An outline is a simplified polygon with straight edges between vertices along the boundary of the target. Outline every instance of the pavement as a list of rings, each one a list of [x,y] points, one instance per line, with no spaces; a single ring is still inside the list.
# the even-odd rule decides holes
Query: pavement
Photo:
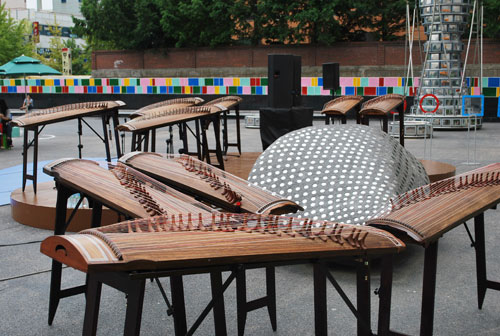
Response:
[[[10,215],[10,204],[0,207],[0,335],[72,335],[81,333],[84,313],[84,295],[62,299],[52,326],[47,325],[48,296],[51,260],[39,252],[39,242],[53,233],[49,231],[28,227],[15,222]],[[461,226],[445,234],[439,242],[439,249],[434,328],[435,335],[500,335],[500,293],[488,289],[482,311],[477,308],[475,265],[475,253],[465,229]],[[278,330],[273,333],[265,308],[248,313],[245,335],[314,335],[312,268],[310,264],[276,268]],[[458,174],[493,162],[500,162],[500,123],[487,123],[478,132],[446,131],[435,132],[430,156],[430,140],[406,139],[406,148],[417,157],[442,161],[455,165]],[[413,335],[419,333],[421,294],[424,250],[417,246],[409,246],[406,250],[395,258],[391,325],[393,330]],[[66,157],[77,157],[76,120],[47,126],[42,133],[39,146],[39,161],[48,161]],[[173,334],[173,320],[166,313],[166,306],[155,283],[146,283],[141,335],[158,335]],[[121,293],[104,285],[99,318],[98,335],[120,335],[123,331],[126,297]],[[328,319],[329,333],[333,335],[356,335],[356,320],[333,287],[328,287]],[[210,282],[208,274],[185,276],[185,290],[188,320],[191,325],[210,299]],[[498,223],[500,218],[497,209],[485,212],[488,279],[500,281],[500,229],[491,224]],[[0,184],[17,180],[21,184],[20,176],[3,173],[5,169],[20,165],[22,161],[22,137],[14,138],[14,149],[0,151]],[[355,302],[355,270],[348,265],[334,265],[329,268],[350,299]],[[83,156],[93,158],[104,157],[104,145],[89,129],[84,128],[83,145]],[[234,284],[227,289],[225,296],[228,335],[237,335],[235,288]],[[249,299],[257,298],[265,292],[264,270],[248,271],[247,283]],[[257,152],[262,150],[258,129],[245,128],[242,120],[243,152]],[[63,288],[85,282],[85,274],[67,267],[63,272]],[[214,333],[212,315],[210,314],[195,334],[210,335]],[[372,312],[372,327],[375,331],[378,311],[378,298],[374,293],[371,298]],[[372,266],[372,292],[378,287],[379,267],[376,262]],[[157,142],[157,151],[165,153],[166,143],[162,140]],[[99,129],[100,119],[88,119],[91,126]],[[158,139],[166,139],[169,131],[163,130],[157,133]],[[234,137],[234,118],[230,122],[230,137]],[[162,280],[169,296],[168,278]],[[124,140],[129,150],[130,135]],[[322,120],[315,120],[316,125],[324,124]],[[175,130],[175,147],[179,144]],[[377,122],[369,127],[379,127]]]

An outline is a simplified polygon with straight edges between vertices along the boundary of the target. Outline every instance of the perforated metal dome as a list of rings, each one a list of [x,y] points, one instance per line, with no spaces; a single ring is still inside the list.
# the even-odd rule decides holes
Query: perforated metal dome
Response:
[[[306,210],[295,215],[318,220],[330,220],[348,223],[362,224],[381,209],[392,197],[430,182],[423,166],[416,158],[396,141],[378,129],[360,125],[333,125],[335,126],[308,127],[287,134],[276,141],[259,157],[250,174],[248,181],[268,190],[298,203]]]

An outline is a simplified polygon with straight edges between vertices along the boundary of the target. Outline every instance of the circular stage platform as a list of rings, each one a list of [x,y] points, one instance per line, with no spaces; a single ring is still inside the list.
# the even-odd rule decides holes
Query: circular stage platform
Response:
[[[31,185],[27,186],[24,193],[20,187],[11,193],[11,215],[14,220],[22,224],[42,229],[53,230],[55,221],[57,192],[55,184],[52,180],[51,182],[39,183],[37,189],[37,194],[34,193]],[[88,208],[82,208],[77,211],[68,228],[68,231],[75,232],[90,228],[92,209]],[[118,218],[117,213],[105,207],[102,208],[102,220],[101,225],[106,225],[116,223]],[[68,209],[67,214],[68,219],[73,209]]]

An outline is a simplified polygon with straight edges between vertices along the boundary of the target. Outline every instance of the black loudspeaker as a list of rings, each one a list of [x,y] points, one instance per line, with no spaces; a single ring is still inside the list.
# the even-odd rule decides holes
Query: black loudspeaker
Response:
[[[260,132],[262,144],[264,150],[278,138],[292,131],[308,126],[312,126],[313,118],[313,109],[306,107],[278,108],[268,108],[270,107],[260,109]]]
[[[289,108],[300,105],[301,101],[300,97],[301,93],[301,89],[300,85],[301,81],[301,57],[287,54],[270,54],[268,57],[268,106],[274,108]]]
[[[339,63],[325,63],[322,65],[323,69],[323,89],[328,90],[335,90],[339,88],[340,87],[339,80]]]

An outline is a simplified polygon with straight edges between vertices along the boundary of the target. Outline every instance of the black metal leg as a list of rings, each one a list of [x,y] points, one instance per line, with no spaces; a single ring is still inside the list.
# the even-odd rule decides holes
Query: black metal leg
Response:
[[[330,123],[330,117],[327,113],[325,116],[325,125],[329,125]]]
[[[275,273],[275,267],[269,266],[271,267],[266,267],[266,284],[267,306],[273,331],[277,330],[276,302],[276,296]]]
[[[108,162],[111,162],[111,154],[110,150],[108,132],[107,121],[107,117],[106,115],[102,115],[101,119],[102,119],[103,136],[103,140],[105,147],[106,154],[106,158]]]
[[[382,119],[383,121],[383,131],[386,133],[388,133],[388,118],[386,114],[385,117],[384,115]]]
[[[173,314],[174,322],[175,335],[178,336],[185,335],[187,332],[187,327],[185,306],[184,293],[183,283],[182,276],[170,276],[170,282],[172,297]]]
[[[208,120],[204,119],[199,121],[202,123],[201,128],[202,148],[202,160],[204,160],[209,164],[211,164],[210,153],[208,143],[207,134],[206,136],[207,124],[206,126],[207,121]]]
[[[483,304],[487,288],[487,274],[486,265],[485,244],[484,221],[484,213],[481,213],[474,218],[475,242],[474,244],[476,252],[476,266],[477,282],[478,304],[478,308],[481,309]]]
[[[227,115],[228,111],[224,111],[223,113],[222,111],[222,120],[223,124],[222,128],[223,148],[223,154],[226,155],[228,150],[229,145],[227,144],[229,143],[228,138],[228,134]]]
[[[151,132],[151,152],[156,152],[156,129],[152,129]]]
[[[142,136],[143,136],[144,142],[143,147],[143,151],[146,152],[149,150],[149,131],[145,131]]]
[[[341,123],[343,124],[347,124],[347,119],[346,115],[342,115],[341,118]]]
[[[94,200],[92,209],[91,226],[93,228],[100,227],[102,218],[102,204],[99,202],[95,201]]]
[[[33,188],[35,195],[37,191],[37,171],[38,151],[38,143],[39,131],[38,126],[34,128],[34,146],[33,155],[32,174]]]
[[[144,297],[145,280],[131,280],[129,291],[128,290],[126,317],[124,331],[124,336],[138,336],[140,333],[141,320]]]
[[[390,335],[390,325],[391,305],[392,289],[393,267],[393,255],[387,255],[382,258],[381,263],[381,274],[379,294],[379,306],[378,329],[378,336],[385,336]]]
[[[91,274],[88,275],[86,298],[86,304],[84,321],[83,330],[83,335],[96,335],[100,302],[102,283],[97,280],[96,277]]]
[[[25,128],[23,139],[23,154],[22,152],[23,158],[23,168],[22,187],[22,191],[24,192],[26,184],[27,178],[27,162],[29,145],[28,138],[29,128]]]
[[[222,335],[227,335],[225,314],[224,299],[223,295],[218,296],[219,293],[222,292],[222,273],[217,271],[215,272],[210,272],[211,286],[212,296],[215,300],[213,309],[215,329],[215,334],[219,336]]]
[[[237,146],[240,156],[241,154],[241,140],[240,121],[240,111],[239,104],[235,107],[236,121],[237,140]]]
[[[200,134],[200,129],[201,125],[200,125],[202,121],[199,119],[197,119],[193,122],[195,122],[196,140],[196,144],[197,156],[198,160],[203,160],[203,154],[202,145],[200,140],[201,132]]]
[[[115,109],[112,114],[113,125],[113,129],[115,142],[117,156],[119,159],[122,155],[122,149],[120,145],[119,134],[117,127],[119,124],[118,109]]]
[[[323,265],[319,263],[313,263],[314,285],[314,302],[315,324],[315,336],[325,336],[328,334],[327,315],[327,298],[326,281],[326,277],[325,273],[323,269]]]
[[[216,152],[216,156],[219,163],[219,168],[223,170],[224,170],[224,163],[222,150],[220,140],[220,114],[217,114],[213,123],[214,125],[214,133],[216,146],[215,150]]]
[[[78,156],[81,160],[82,156],[82,148],[83,150],[82,137],[83,133],[82,120],[81,118],[77,118],[78,122],[78,131],[77,129],[78,137],[78,150],[79,156]]]
[[[423,336],[429,336],[433,334],[434,305],[435,301],[436,274],[438,246],[438,241],[435,241],[428,246],[425,250],[424,269],[423,281],[422,296],[421,318],[420,335]]]
[[[246,305],[247,301],[246,290],[246,275],[245,270],[241,270],[237,273],[236,280],[236,284],[237,306],[237,321],[238,335],[243,336],[245,328],[247,313]]]
[[[48,324],[51,325],[55,316],[60,298],[62,269],[62,264],[54,260],[53,259],[52,265],[50,289],[49,300],[49,309]],[[60,185],[56,185],[58,190],[56,204],[56,212],[54,228],[54,235],[61,235],[65,233],[66,229],[66,223],[67,201],[71,193],[71,192]]]
[[[397,109],[399,116],[399,137],[401,146],[405,147],[404,146],[405,131],[404,127],[404,112],[405,114],[404,105],[405,107],[404,101]]]
[[[136,132],[132,132],[131,143],[131,151],[136,151],[138,150],[137,145],[137,136]]]
[[[370,331],[371,321],[371,313],[370,290],[370,277],[369,260],[363,260],[358,263],[357,270],[357,309],[359,316],[357,321],[357,325],[358,335],[371,335],[371,329]]]

